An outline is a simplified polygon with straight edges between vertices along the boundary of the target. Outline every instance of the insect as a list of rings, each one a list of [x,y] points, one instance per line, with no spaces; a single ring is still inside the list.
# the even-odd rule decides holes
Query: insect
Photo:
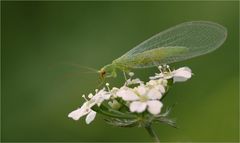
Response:
[[[116,77],[117,75],[116,71],[117,69],[127,72],[132,69],[139,68],[147,68],[152,67],[158,65],[168,64],[185,60],[202,55],[209,53],[217,49],[223,44],[226,39],[227,35],[227,29],[224,27],[216,23],[205,21],[194,21],[190,22],[186,22],[175,26],[157,34],[146,40],[135,47],[120,57],[114,60],[109,64],[101,68],[98,72],[103,80],[106,77]]]

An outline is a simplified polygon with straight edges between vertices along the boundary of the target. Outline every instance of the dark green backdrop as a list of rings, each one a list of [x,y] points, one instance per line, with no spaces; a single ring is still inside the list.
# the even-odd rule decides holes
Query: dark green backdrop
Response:
[[[176,118],[180,129],[176,129],[160,124],[153,125],[162,141],[238,141],[239,133],[239,57],[239,2],[209,2],[204,2],[1,2],[1,48],[1,75],[2,79],[1,102],[1,132],[2,141],[152,141],[145,130],[140,128],[133,128],[129,129],[112,127],[104,123],[102,115],[97,115],[96,121],[89,125],[85,125],[84,119],[77,122],[67,118],[67,114],[83,102],[81,94],[92,92],[97,86],[97,75],[88,73],[77,65],[99,68],[110,62],[144,40],[161,31],[177,24],[188,21],[199,20],[206,20],[216,22],[228,28],[228,38],[221,48],[210,54],[171,65],[175,67],[188,66],[195,72],[193,78],[185,83],[177,84],[166,99],[165,105],[171,105],[177,103],[171,116]],[[136,71],[137,76],[145,80],[157,69],[144,69]],[[111,81],[112,85],[121,85],[123,81],[122,75]]]

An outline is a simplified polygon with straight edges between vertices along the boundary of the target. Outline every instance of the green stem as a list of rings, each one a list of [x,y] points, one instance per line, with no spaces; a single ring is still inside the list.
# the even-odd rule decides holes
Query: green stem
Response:
[[[97,112],[103,114],[103,115],[115,118],[137,118],[135,116],[126,114],[119,112],[111,110],[110,112],[105,110],[102,110],[100,107],[94,106],[93,105],[92,109]]]
[[[160,141],[157,135],[153,129],[151,125],[149,125],[145,127],[150,136],[154,139],[156,143],[160,143]]]
[[[117,110],[115,110],[111,108],[110,107],[103,104],[101,105],[105,110],[106,108],[108,112],[121,116],[123,118],[137,118],[137,116],[130,114],[124,113]]]

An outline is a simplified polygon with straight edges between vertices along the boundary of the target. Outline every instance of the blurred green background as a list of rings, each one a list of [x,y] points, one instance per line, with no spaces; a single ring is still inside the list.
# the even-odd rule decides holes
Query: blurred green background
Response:
[[[144,40],[157,33],[170,27],[187,21],[200,20],[206,20],[216,22],[228,28],[228,38],[221,48],[210,54],[171,65],[174,67],[189,66],[195,74],[192,79],[187,82],[175,85],[165,100],[165,106],[176,104],[171,116],[177,119],[178,130],[165,125],[155,124],[154,127],[160,137],[161,141],[189,141],[193,142],[200,141],[218,142],[222,141],[229,142],[238,141],[239,135],[239,28],[239,2],[166,2],[161,2],[1,2],[1,32],[2,36],[1,55],[1,78],[2,83],[1,98],[1,141],[8,141],[138,141],[152,141],[143,128],[118,128],[108,125],[103,121],[104,117],[99,114],[92,124],[86,126],[84,118],[77,122],[67,118],[68,113],[76,108],[84,101],[81,97],[82,94],[94,91],[98,83],[98,75],[89,73],[77,65],[98,68],[110,62]],[[154,75],[156,68],[136,70],[137,76],[146,80],[149,75]],[[118,78],[110,81],[111,85],[117,86],[123,84],[123,77],[119,76]]]

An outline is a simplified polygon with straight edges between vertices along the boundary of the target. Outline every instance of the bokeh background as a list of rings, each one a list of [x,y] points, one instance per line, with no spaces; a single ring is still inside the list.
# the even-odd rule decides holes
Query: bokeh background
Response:
[[[239,26],[239,2],[165,2],[160,2],[1,2],[1,57],[1,80],[2,84],[1,97],[1,141],[8,141],[128,141],[152,141],[143,128],[117,128],[106,124],[100,114],[92,124],[86,126],[84,118],[77,122],[67,118],[68,113],[77,108],[84,100],[80,97],[84,93],[93,92],[98,84],[98,76],[79,66],[89,66],[97,69],[123,54],[144,40],[157,33],[170,27],[183,22],[197,20],[206,20],[216,22],[228,28],[228,39],[216,52],[186,61],[173,64],[173,67],[189,66],[194,72],[193,78],[187,82],[175,85],[165,100],[165,106],[176,104],[171,116],[177,119],[178,130],[165,125],[157,124],[153,125],[162,141],[187,141],[198,142],[207,141],[212,142],[216,141],[237,142],[239,137]],[[137,76],[145,80],[156,71],[155,67],[150,69],[143,69],[135,71]],[[111,85],[118,86],[124,82],[121,74],[115,79],[109,81]]]

